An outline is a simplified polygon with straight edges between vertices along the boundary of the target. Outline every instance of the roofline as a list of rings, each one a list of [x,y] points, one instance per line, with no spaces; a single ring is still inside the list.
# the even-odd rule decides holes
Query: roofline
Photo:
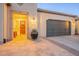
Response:
[[[48,13],[60,15],[72,17],[77,17],[77,15],[68,14],[60,12],[52,11],[47,10],[39,8],[38,7],[37,11],[40,12]]]

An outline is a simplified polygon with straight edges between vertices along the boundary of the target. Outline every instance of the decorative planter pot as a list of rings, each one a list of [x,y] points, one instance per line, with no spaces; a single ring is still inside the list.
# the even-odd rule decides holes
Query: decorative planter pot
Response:
[[[7,41],[8,40],[4,38],[3,41],[3,43],[6,43]]]
[[[33,29],[35,30],[32,30],[31,34],[31,38],[34,40],[36,40],[38,36],[38,34],[37,30]]]

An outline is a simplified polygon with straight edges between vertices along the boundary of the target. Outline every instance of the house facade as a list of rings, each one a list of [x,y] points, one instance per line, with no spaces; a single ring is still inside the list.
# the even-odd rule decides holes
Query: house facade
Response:
[[[74,35],[76,31],[77,34],[79,34],[79,22],[78,18],[75,22],[75,20],[77,17],[76,15],[72,15],[58,12],[45,10],[41,9],[39,9],[37,8],[37,4],[33,3],[4,3],[0,4],[0,43],[2,43],[5,41],[3,40],[8,41],[12,40],[17,37],[21,38],[25,37],[27,38],[31,38],[30,33],[31,35],[32,30],[35,29],[37,30],[39,34],[38,36],[41,37],[50,37],[54,36],[69,35]]]
[[[77,18],[77,21],[75,21],[77,17],[76,15],[72,15],[64,13],[62,13],[54,11],[50,11],[42,9],[38,9],[38,15],[39,27],[38,25],[39,29],[39,35],[42,37],[50,37],[55,36],[68,35],[74,35],[76,30],[77,34],[79,34],[79,27],[78,29],[79,25],[79,22]]]

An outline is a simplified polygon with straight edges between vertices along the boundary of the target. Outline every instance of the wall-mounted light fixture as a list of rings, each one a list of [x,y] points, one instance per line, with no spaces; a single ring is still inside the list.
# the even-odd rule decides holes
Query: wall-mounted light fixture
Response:
[[[35,17],[33,17],[33,20],[35,20]]]
[[[72,23],[75,24],[75,20],[73,20]]]

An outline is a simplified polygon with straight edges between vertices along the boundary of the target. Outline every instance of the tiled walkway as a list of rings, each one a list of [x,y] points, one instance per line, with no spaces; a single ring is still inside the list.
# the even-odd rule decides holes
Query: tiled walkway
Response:
[[[53,55],[58,56],[70,56],[75,55],[70,52],[64,49],[59,46],[54,44],[55,43],[52,43],[49,41],[45,39],[41,39],[34,41],[26,39],[22,39],[24,40],[20,39],[22,40],[17,39],[19,40],[14,40],[5,44],[1,45],[0,46],[0,55],[5,56],[3,55],[12,56],[55,56]]]

